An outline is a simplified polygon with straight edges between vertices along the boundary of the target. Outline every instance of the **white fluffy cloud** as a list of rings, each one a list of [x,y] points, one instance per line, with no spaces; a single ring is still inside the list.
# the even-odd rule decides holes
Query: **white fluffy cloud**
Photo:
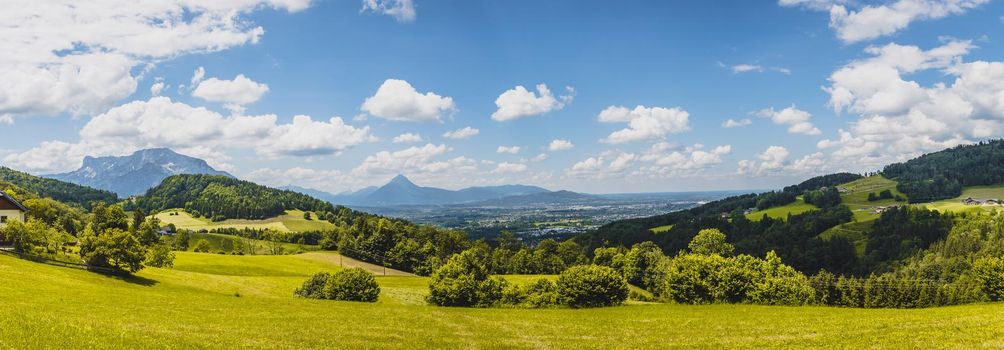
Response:
[[[818,135],[822,132],[810,122],[811,114],[805,111],[797,109],[794,105],[776,112],[773,108],[763,109],[754,113],[762,117],[771,119],[776,124],[785,125],[789,125],[788,132],[790,133],[810,135]]]
[[[786,148],[781,146],[770,146],[763,152],[758,155],[758,161],[750,160],[739,160],[737,172],[740,174],[761,176],[762,175],[772,175],[784,169],[787,164],[787,159],[790,154]]]
[[[503,154],[516,154],[520,152],[522,147],[518,146],[499,146],[496,151],[496,153]]]
[[[723,162],[722,157],[732,153],[732,145],[721,145],[709,150],[704,150],[704,145],[698,144],[680,149],[673,147],[667,143],[661,142],[655,144],[643,155],[639,159],[653,164],[643,170],[654,174],[671,175],[689,173],[699,170],[703,170]]]
[[[869,40],[895,33],[906,28],[913,22],[917,21],[938,19],[953,15],[959,15],[989,2],[991,0],[899,0],[887,1],[882,4],[870,4],[862,7],[854,6],[861,3],[841,0],[780,0],[779,4],[783,6],[800,6],[819,11],[828,11],[830,15],[830,27],[835,31],[838,38],[846,43],[852,43]]]
[[[150,90],[151,96],[159,96],[166,87],[167,87],[162,78],[157,78],[154,84],[151,85]]]
[[[452,150],[445,144],[435,145],[430,143],[420,147],[416,146],[397,151],[381,151],[364,159],[362,163],[352,170],[352,174],[359,176],[370,176],[396,174],[423,175],[434,174],[441,174],[448,171],[452,174],[468,173],[477,170],[477,161],[464,157],[459,157],[443,160],[436,160],[440,156]]]
[[[223,80],[216,78],[211,78],[199,81],[193,90],[192,95],[207,101],[223,103],[229,109],[239,113],[243,113],[243,106],[253,103],[259,100],[269,89],[266,84],[256,82],[246,77],[242,74],[238,74],[233,80]]]
[[[435,122],[441,122],[443,115],[455,111],[456,107],[451,97],[443,97],[432,92],[420,93],[407,81],[396,79],[387,79],[378,89],[374,95],[366,99],[361,107],[362,111],[374,116],[394,121]]]
[[[574,148],[574,144],[567,140],[560,139],[552,140],[548,146],[548,150],[552,152],[568,150]]]
[[[443,134],[443,137],[451,139],[466,139],[474,136],[479,134],[480,132],[478,129],[470,127],[466,127],[452,131],[447,132]]]
[[[22,169],[37,172],[50,172],[71,170],[79,166],[83,156],[124,155],[139,149],[158,147],[168,147],[186,154],[205,158],[212,163],[225,167],[227,149],[252,149],[262,156],[278,156],[282,155],[305,156],[335,154],[359,144],[375,140],[367,127],[358,128],[345,124],[340,117],[331,118],[327,121],[314,121],[308,116],[296,116],[290,124],[279,124],[275,115],[250,116],[225,116],[207,109],[172,101],[166,97],[154,97],[147,101],[135,101],[114,108],[91,119],[80,131],[80,140],[76,143],[49,141],[27,151],[6,156],[4,162]]]
[[[638,105],[634,110],[619,106],[611,106],[602,111],[598,118],[600,122],[609,123],[628,123],[628,128],[613,132],[607,137],[601,141],[605,143],[618,144],[636,141],[660,139],[669,134],[683,132],[689,130],[689,112],[679,108],[647,107]]]
[[[0,69],[0,118],[67,113],[79,115],[100,113],[136,91],[139,75],[134,75],[134,69],[157,61],[191,53],[223,50],[231,47],[257,42],[264,32],[263,28],[250,23],[244,15],[265,6],[292,12],[309,7],[309,0],[238,0],[203,2],[172,0],[139,3],[127,0],[104,0],[82,1],[65,0],[45,1],[12,0],[6,2],[0,16]]]
[[[752,124],[752,120],[748,118],[737,120],[729,118],[722,123],[722,127],[727,128],[737,128],[747,126]]]
[[[566,104],[570,103],[574,98],[574,89],[570,87],[566,87],[567,94],[556,98],[552,94],[545,84],[540,84],[536,86],[538,94],[536,94],[522,86],[518,86],[503,93],[496,99],[495,104],[499,109],[490,116],[494,121],[506,121],[531,116],[539,115],[564,108]]]
[[[413,0],[363,0],[362,3],[363,4],[362,11],[369,11],[394,17],[398,22],[414,22],[416,18],[416,12]]]
[[[393,143],[411,143],[422,142],[423,140],[422,135],[415,133],[404,133],[393,138]]]
[[[884,163],[903,160],[923,153],[972,141],[1000,135],[1004,128],[1004,62],[996,61],[977,61],[967,62],[962,59],[973,47],[969,41],[951,41],[930,50],[923,50],[917,47],[893,44],[865,49],[872,57],[852,62],[834,72],[829,78],[830,85],[824,89],[830,94],[830,105],[838,112],[850,112],[860,116],[848,129],[839,131],[839,138],[819,142],[818,147],[831,150],[834,161],[858,165],[869,171]],[[939,72],[941,80],[926,85],[906,77],[928,71]]]
[[[504,162],[497,164],[496,168],[491,172],[496,173],[518,173],[525,172],[528,168],[526,164],[516,163]]]

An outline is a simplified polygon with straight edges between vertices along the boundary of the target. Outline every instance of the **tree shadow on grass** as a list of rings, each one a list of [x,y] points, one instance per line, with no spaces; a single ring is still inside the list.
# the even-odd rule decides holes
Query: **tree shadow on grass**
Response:
[[[89,270],[97,274],[124,282],[148,287],[153,286],[159,283],[157,280],[135,275],[124,271],[110,270],[98,270],[91,268]]]

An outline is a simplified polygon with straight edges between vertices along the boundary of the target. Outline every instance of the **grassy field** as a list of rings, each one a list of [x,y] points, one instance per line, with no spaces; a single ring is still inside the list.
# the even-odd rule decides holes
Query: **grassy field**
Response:
[[[665,225],[663,226],[656,227],[649,229],[652,233],[661,233],[669,231],[672,229],[673,225]]]
[[[376,278],[383,289],[377,304],[294,299],[291,292],[312,272],[338,270],[338,266],[308,253],[303,256],[225,256],[180,252],[175,269],[147,268],[131,279],[109,277],[85,271],[44,265],[0,255],[0,293],[4,299],[0,312],[0,348],[268,348],[291,349],[332,348],[362,349],[377,348],[518,348],[522,349],[641,348],[821,348],[1004,348],[1004,305],[991,304],[917,310],[871,310],[810,307],[774,307],[739,305],[688,306],[665,304],[635,305],[591,310],[551,309],[544,310],[443,308],[421,305],[427,281],[423,278],[402,276]],[[513,280],[530,280],[539,276],[515,276]]]
[[[796,201],[786,205],[760,210],[754,211],[746,215],[747,218],[754,221],[758,221],[762,219],[765,214],[769,217],[776,219],[786,219],[789,214],[794,215],[817,209],[817,207],[811,204],[805,203],[800,195],[796,200]]]
[[[155,215],[164,225],[173,223],[177,228],[195,230],[221,228],[247,228],[260,229],[267,228],[285,232],[297,232],[327,230],[334,228],[333,224],[323,220],[318,220],[315,215],[312,220],[303,219],[304,211],[290,210],[280,216],[263,220],[247,220],[231,219],[216,223],[204,218],[194,218],[182,209],[163,211]],[[179,215],[169,215],[175,212]]]

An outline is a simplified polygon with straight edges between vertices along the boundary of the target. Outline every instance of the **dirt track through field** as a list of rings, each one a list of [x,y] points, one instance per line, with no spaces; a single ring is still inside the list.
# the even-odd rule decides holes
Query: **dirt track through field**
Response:
[[[354,267],[358,267],[368,271],[378,276],[415,276],[414,274],[402,271],[384,267],[379,265],[361,261],[342,255],[334,253],[312,252],[299,255],[304,259],[323,262],[350,268]]]

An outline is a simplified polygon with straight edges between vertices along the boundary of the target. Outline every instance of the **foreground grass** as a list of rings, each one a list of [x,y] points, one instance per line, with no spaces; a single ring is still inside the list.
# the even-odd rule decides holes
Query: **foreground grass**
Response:
[[[294,256],[252,258],[181,253],[177,269],[148,269],[127,280],[82,271],[39,264],[0,255],[0,294],[4,299],[0,312],[0,348],[273,348],[292,349],[315,348],[569,348],[747,348],[782,347],[987,348],[1004,347],[1004,306],[991,304],[917,310],[873,310],[805,307],[643,305],[586,310],[558,309],[541,310],[441,308],[414,304],[391,294],[425,289],[425,279],[413,277],[380,277],[381,303],[372,304],[296,299],[290,295],[306,274],[318,269],[336,270],[336,266]],[[236,260],[223,269],[204,266],[223,263],[217,259]],[[256,267],[245,272],[240,266]]]

